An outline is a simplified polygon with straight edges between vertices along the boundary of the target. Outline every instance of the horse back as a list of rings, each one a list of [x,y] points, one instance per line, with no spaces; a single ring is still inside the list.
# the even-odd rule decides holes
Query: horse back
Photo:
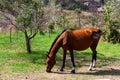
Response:
[[[93,38],[91,37],[93,32],[99,30],[95,28],[83,28],[85,29],[80,29],[72,30],[70,29],[66,30],[62,36],[63,38],[63,46],[65,46],[69,48],[67,49],[71,48],[75,50],[84,50],[90,47],[91,45],[96,44],[97,46],[97,44],[99,40],[100,39],[93,40],[95,39],[91,39]]]

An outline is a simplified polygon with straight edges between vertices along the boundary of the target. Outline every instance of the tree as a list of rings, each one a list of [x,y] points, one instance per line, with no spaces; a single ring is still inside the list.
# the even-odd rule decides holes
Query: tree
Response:
[[[28,53],[32,52],[31,51],[31,47],[30,42],[32,38],[34,38],[41,26],[42,22],[43,15],[43,11],[41,1],[27,0],[22,0],[24,1],[18,0],[1,0],[1,5],[0,3],[1,9],[1,10],[4,14],[8,13],[6,14],[9,14],[15,18],[11,18],[16,20],[13,21],[16,21],[17,23],[18,24],[14,24],[18,30],[22,31],[24,33],[26,41],[26,48]],[[11,22],[11,24],[13,20],[12,20],[7,16],[7,18],[9,18]],[[5,16],[7,15],[5,15],[3,15]]]
[[[59,27],[64,28],[66,27],[66,20],[67,22],[66,17],[66,13],[65,13],[62,11],[58,18],[56,22]]]
[[[120,34],[118,30],[120,29],[120,25],[119,27],[120,23],[120,15],[119,17],[120,11],[120,6],[119,8],[120,4],[120,0],[111,0],[109,1],[108,1],[106,5],[106,9],[104,15],[104,20],[106,25],[108,29],[108,33],[105,38],[106,38],[108,42],[116,43],[120,41],[120,37],[119,34]]]
[[[78,25],[81,29],[80,17],[81,12],[81,8],[76,8],[75,10],[78,16]]]

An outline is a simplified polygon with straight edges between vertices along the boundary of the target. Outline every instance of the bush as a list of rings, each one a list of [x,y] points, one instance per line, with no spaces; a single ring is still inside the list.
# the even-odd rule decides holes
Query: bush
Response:
[[[48,27],[50,30],[50,32],[53,32],[54,26],[54,22],[50,22],[49,24],[48,22]]]
[[[104,20],[107,27],[108,33],[105,34],[107,35],[103,38],[107,39],[108,42],[117,43],[119,43],[120,41],[119,39],[120,35],[119,37],[120,33],[118,31],[119,28],[120,30],[120,25],[119,27],[120,23],[119,19],[113,19],[111,15],[112,14],[112,10],[109,8],[107,8],[104,14]]]
[[[105,34],[104,39],[105,39],[109,42],[114,43],[119,43],[120,41],[119,36],[120,38],[119,34],[120,35],[119,31],[118,31],[120,23],[116,21],[110,21],[108,26],[107,29],[108,27],[108,32]]]

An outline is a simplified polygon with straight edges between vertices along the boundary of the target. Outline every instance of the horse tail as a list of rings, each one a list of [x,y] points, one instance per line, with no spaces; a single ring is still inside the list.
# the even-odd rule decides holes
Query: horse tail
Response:
[[[61,35],[63,33],[67,30],[65,28],[55,39],[52,44],[50,50],[49,48],[48,56],[53,46],[57,40]]]

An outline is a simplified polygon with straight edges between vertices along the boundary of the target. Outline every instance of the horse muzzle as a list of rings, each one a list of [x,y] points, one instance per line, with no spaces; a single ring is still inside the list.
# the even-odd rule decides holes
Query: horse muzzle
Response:
[[[46,72],[50,73],[51,71],[51,69],[46,69]]]

